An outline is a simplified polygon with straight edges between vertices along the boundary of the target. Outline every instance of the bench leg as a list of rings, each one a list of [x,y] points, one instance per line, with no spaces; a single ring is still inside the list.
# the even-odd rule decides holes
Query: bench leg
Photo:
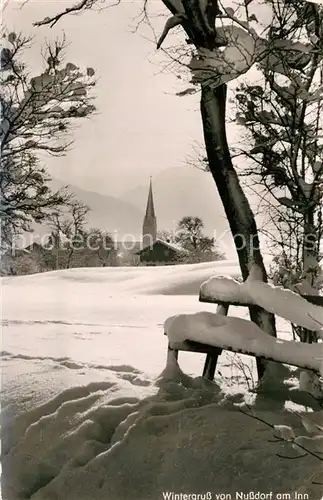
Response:
[[[171,348],[170,347],[168,344],[167,359],[167,365],[171,365],[175,362],[177,365],[178,357],[178,350],[175,350]]]
[[[258,378],[258,381],[260,381],[264,375],[266,369],[267,361],[263,358],[256,357],[256,362]]]
[[[207,354],[204,366],[203,373],[203,377],[209,380],[213,381],[216,368],[217,362],[219,356],[222,352],[222,349],[215,349],[215,353],[211,355],[212,354]],[[217,307],[216,313],[220,315],[226,316],[228,312],[229,306],[228,304],[219,304]]]
[[[212,381],[213,381],[217,363],[218,358],[222,351],[222,349],[218,349],[218,352],[215,354],[207,354],[204,366],[203,373],[202,377]]]

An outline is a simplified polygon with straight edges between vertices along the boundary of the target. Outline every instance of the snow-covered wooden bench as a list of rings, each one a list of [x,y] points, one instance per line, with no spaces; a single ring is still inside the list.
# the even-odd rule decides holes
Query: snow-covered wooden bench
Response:
[[[165,321],[164,330],[169,339],[168,350],[168,361],[177,360],[179,351],[190,351],[207,354],[202,376],[213,381],[218,358],[223,350],[247,354],[262,359],[285,363],[312,370],[322,375],[323,359],[323,343],[308,344],[278,339],[270,336],[254,323],[245,319],[227,316],[228,311],[230,306],[247,307],[251,305],[260,307],[293,323],[318,333],[319,337],[323,338],[323,297],[308,295],[301,296],[288,290],[270,285],[253,278],[251,273],[251,279],[241,283],[231,278],[223,277],[215,277],[202,284],[199,298],[200,302],[217,304],[216,313],[202,312],[191,314],[181,314],[169,318]]]

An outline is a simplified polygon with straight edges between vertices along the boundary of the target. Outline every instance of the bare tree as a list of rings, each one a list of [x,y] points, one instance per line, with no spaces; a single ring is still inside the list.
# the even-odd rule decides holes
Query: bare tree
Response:
[[[56,252],[56,270],[62,267],[66,268],[70,268],[73,255],[76,249],[84,246],[85,226],[90,208],[81,202],[77,200],[72,199],[59,211],[54,212],[50,217],[50,226],[53,230],[51,238],[52,238],[52,245]],[[63,262],[59,262],[59,255],[64,255]],[[66,250],[62,253],[62,249]]]
[[[176,234],[176,242],[181,244],[184,249],[188,251],[188,254],[184,254],[183,259],[184,257],[185,262],[203,262],[213,260],[220,260],[224,258],[223,254],[217,249],[215,240],[203,234],[204,224],[201,218],[196,216],[185,216],[178,223]]]
[[[103,231],[97,228],[92,228],[84,232],[84,238],[87,243],[85,247],[88,251],[89,258],[88,259],[87,264],[95,267],[100,266],[105,267],[109,265],[117,265],[116,253],[117,254],[112,236],[110,234]]]
[[[1,214],[2,243],[6,242],[9,246],[14,234],[24,231],[30,231],[32,222],[41,222],[56,208],[68,202],[70,195],[63,189],[53,193],[49,186],[50,177],[39,158],[39,153],[43,152],[56,156],[66,154],[72,142],[66,138],[76,118],[89,116],[94,110],[89,91],[94,84],[92,67],[82,71],[72,63],[63,64],[63,51],[66,40],[56,41],[47,45],[44,55],[44,69],[40,75],[30,76],[27,66],[23,61],[23,52],[30,47],[32,40],[20,34],[10,33],[7,37],[7,47],[3,48],[1,54],[1,125],[0,130],[2,166],[0,176],[1,204],[0,208]]]

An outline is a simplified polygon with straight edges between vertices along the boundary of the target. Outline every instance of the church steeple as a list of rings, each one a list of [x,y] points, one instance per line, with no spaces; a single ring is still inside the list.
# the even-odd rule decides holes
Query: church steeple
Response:
[[[146,217],[155,217],[154,205],[152,187],[152,180],[150,176],[150,182],[149,191],[146,209]]]
[[[156,241],[157,235],[157,222],[155,214],[154,205],[152,186],[152,180],[150,176],[150,181],[148,197],[146,209],[146,212],[143,223],[143,248],[150,246]]]

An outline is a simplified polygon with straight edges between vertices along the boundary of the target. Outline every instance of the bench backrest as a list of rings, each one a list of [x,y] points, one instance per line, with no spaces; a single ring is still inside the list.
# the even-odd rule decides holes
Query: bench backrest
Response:
[[[203,298],[200,294],[199,301],[201,302],[208,303],[212,303],[220,305],[228,306],[232,306],[247,307],[254,305],[255,304],[244,302],[223,301],[215,299],[205,298]],[[323,296],[315,295],[301,294],[301,297],[305,299],[309,302],[315,305],[323,307]]]

